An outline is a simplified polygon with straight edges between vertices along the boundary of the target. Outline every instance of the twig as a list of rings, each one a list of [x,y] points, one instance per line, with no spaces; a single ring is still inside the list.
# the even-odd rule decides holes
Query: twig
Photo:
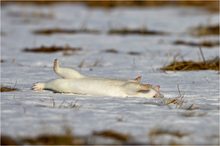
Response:
[[[53,103],[52,104],[53,106],[51,107],[55,108],[55,102],[53,98],[51,99]]]
[[[15,88],[17,84],[17,80],[16,80],[13,88]]]
[[[60,103],[59,107],[60,109],[65,102],[65,100],[63,100],[61,104]]]
[[[200,53],[202,57],[204,63],[206,64],[206,61],[202,50],[201,47],[199,47]]]
[[[177,84],[178,94],[179,92],[179,97],[181,97],[182,96],[179,88],[179,84]]]

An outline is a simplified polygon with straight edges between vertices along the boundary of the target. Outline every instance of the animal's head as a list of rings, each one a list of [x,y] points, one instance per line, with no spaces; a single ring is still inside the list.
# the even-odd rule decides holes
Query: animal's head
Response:
[[[155,86],[150,84],[143,84],[137,83],[131,82],[133,83],[129,82],[131,83],[126,84],[126,87],[127,93],[131,95],[132,96],[139,97],[154,98],[163,98],[163,96],[160,92],[160,87],[159,85]]]
[[[165,97],[160,93],[160,86],[158,85],[155,86],[150,84],[142,84],[140,85],[142,89],[137,91],[139,92],[138,93],[144,96],[144,97],[151,98],[161,98]]]
[[[154,90],[155,94],[153,97],[154,98],[163,98],[164,96],[165,95],[161,94],[160,90],[160,86],[159,85],[153,86],[155,85],[151,85],[151,88]]]

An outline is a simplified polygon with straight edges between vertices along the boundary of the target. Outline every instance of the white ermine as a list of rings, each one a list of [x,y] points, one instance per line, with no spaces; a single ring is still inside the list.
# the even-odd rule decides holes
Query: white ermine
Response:
[[[148,98],[163,97],[159,90],[159,86],[155,86],[148,84],[143,84],[139,81],[141,81],[141,75],[136,78],[132,80],[120,80],[104,78],[86,76],[81,74],[78,72],[70,68],[63,68],[59,66],[59,61],[55,58],[53,68],[55,73],[61,77],[63,78],[53,80],[45,83],[37,83],[31,88],[34,90],[39,91],[44,89],[62,93],[71,93],[84,95],[97,96],[103,96],[124,97],[144,97]]]

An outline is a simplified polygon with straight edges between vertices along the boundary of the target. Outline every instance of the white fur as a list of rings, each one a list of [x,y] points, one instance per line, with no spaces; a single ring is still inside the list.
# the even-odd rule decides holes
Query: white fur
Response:
[[[68,68],[61,68],[60,69],[58,60],[54,60],[54,71],[63,78],[54,80],[44,83],[37,83],[33,86],[33,90],[41,90],[45,89],[52,90],[56,92],[67,93],[71,93],[87,95],[100,96],[104,96],[125,97],[144,97],[148,98],[157,97],[161,95],[159,92],[159,87],[158,89],[155,87],[151,85],[147,84],[141,84],[140,81],[140,77],[139,77],[134,80],[119,80],[103,78],[91,77],[82,75],[78,72],[72,69]]]

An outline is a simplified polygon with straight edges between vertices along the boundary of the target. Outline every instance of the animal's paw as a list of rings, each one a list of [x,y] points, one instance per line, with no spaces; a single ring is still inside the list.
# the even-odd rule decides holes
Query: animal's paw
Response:
[[[36,91],[40,91],[44,89],[44,83],[35,83],[32,88],[32,90]]]

